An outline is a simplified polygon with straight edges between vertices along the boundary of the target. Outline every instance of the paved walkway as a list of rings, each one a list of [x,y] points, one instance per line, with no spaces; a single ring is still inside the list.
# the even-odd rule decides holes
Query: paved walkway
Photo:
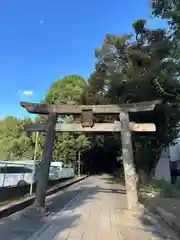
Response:
[[[126,206],[126,196],[123,187],[120,190],[120,184],[112,182],[109,176],[105,175],[99,176],[101,177],[93,176],[88,178],[82,183],[68,189],[69,194],[76,189],[76,193],[67,204],[65,207],[60,210],[61,200],[63,197],[63,193],[55,200],[53,196],[48,201],[51,211],[49,215],[42,219],[31,219],[32,222],[25,225],[25,218],[23,223],[22,216],[26,215],[30,220],[30,212],[32,211],[29,207],[28,215],[23,213],[21,216],[16,214],[16,218],[21,220],[21,228],[19,225],[19,236],[18,233],[18,227],[17,223],[15,228],[14,224],[8,225],[9,231],[7,229],[7,225],[10,220],[8,219],[1,223],[0,229],[1,239],[12,240],[81,240],[120,240],[118,239],[133,240],[137,238],[140,240],[152,240],[159,239],[174,240],[178,239],[167,227],[162,225],[154,218],[150,215],[146,215],[143,219],[138,220],[124,214],[124,210]],[[10,235],[11,227],[16,231],[16,235],[12,235],[8,239],[8,231]],[[3,234],[3,228],[5,233],[7,234]],[[14,223],[16,222],[14,218]]]

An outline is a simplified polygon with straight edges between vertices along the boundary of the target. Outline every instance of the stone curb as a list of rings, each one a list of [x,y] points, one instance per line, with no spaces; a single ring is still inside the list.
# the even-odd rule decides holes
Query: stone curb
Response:
[[[179,237],[180,235],[180,223],[177,223],[176,218],[173,214],[167,213],[166,211],[159,207],[155,207],[155,212],[165,223],[169,225],[170,228],[178,234]]]
[[[35,198],[35,194],[31,195],[33,196],[26,197],[23,199],[15,203],[10,204],[6,205],[0,209],[0,219],[4,217],[6,217],[12,214],[24,209],[25,208],[29,206],[34,202]],[[70,181],[66,183],[62,183],[57,186],[53,187],[47,191],[47,196],[49,196],[58,192],[59,191],[69,187],[70,186],[83,180],[87,178],[88,176],[89,175],[84,175],[81,177],[77,178],[74,180]]]
[[[172,214],[168,213],[160,207],[154,207],[150,209],[149,210],[148,206],[145,206],[144,204],[140,204],[144,209],[144,211],[151,212],[155,214],[160,217],[161,220],[165,222],[180,238],[180,223],[178,224],[177,225],[176,217]]]

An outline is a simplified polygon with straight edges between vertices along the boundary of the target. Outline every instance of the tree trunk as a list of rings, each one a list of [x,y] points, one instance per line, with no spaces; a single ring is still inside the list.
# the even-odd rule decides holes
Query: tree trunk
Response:
[[[157,165],[161,155],[161,151],[163,150],[161,150],[156,154],[155,159],[150,169],[149,177],[150,176],[152,178],[154,176],[156,168]]]
[[[150,179],[148,173],[143,169],[139,169],[138,172],[138,180],[139,184],[147,184],[148,183]]]

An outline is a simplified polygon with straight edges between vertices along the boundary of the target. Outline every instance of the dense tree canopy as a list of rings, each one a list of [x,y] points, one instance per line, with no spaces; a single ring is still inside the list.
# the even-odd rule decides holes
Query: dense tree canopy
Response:
[[[146,22],[143,20],[138,20],[133,25],[135,35],[129,34],[121,36],[107,34],[102,44],[101,48],[96,50],[96,67],[95,71],[90,77],[88,81],[88,86],[84,92],[83,99],[86,103],[96,101],[93,103],[100,104],[101,102],[118,103],[123,103],[149,101],[158,99],[162,99],[164,103],[176,100],[176,96],[180,94],[180,85],[178,80],[179,72],[179,66],[172,56],[172,52],[174,47],[173,43],[166,33],[165,29],[157,29],[151,30],[146,28]],[[143,168],[148,174],[156,164],[160,153],[163,147],[165,147],[177,137],[178,132],[179,112],[177,106],[165,105],[157,107],[155,114],[144,114],[140,113],[133,117],[135,121],[155,122],[157,126],[157,130],[156,134],[133,134],[133,142],[136,159],[136,164],[137,168]],[[136,40],[132,40],[134,35]]]
[[[145,113],[131,114],[130,117],[133,121],[140,122],[154,122],[158,128],[155,133],[141,134],[137,133],[132,135],[134,153],[137,172],[144,172],[149,175],[157,163],[160,154],[163,148],[177,138],[179,131],[179,108],[176,103],[180,100],[179,67],[179,60],[177,52],[179,21],[179,13],[177,10],[179,6],[174,4],[169,12],[168,18],[172,27],[172,31],[170,33],[163,29],[148,29],[146,26],[146,21],[141,19],[133,23],[134,34],[118,35],[107,34],[103,40],[101,48],[95,50],[95,68],[93,72],[89,77],[87,81],[82,77],[77,75],[68,75],[52,83],[43,101],[52,104],[115,104],[148,101],[162,99],[162,104],[158,105],[153,113]],[[67,163],[76,159],[77,151],[90,154],[94,157],[96,153],[104,156],[110,156],[108,153],[114,158],[121,154],[119,134],[102,134],[96,136],[80,134],[64,133],[56,135],[53,156],[54,160],[62,159]],[[24,130],[24,124],[33,121],[30,119],[19,120],[13,117],[8,117],[0,122],[0,155],[2,159],[32,157],[35,143],[35,134],[27,134]],[[164,1],[158,0],[154,6],[154,14],[164,17],[167,10]],[[119,117],[117,116],[96,116],[96,122],[106,121],[111,122]],[[44,135],[39,134],[37,157],[41,157],[44,139]],[[58,121],[75,121],[78,119],[68,118],[64,115]],[[38,116],[34,122],[42,122],[46,120],[46,117]]]
[[[180,39],[180,0],[166,0],[168,1],[162,0],[153,0],[153,15],[157,17],[161,17],[163,19],[167,19],[168,22],[171,27],[171,33],[175,39],[179,41]]]
[[[58,104],[75,103],[79,103],[81,94],[86,84],[86,82],[84,78],[80,76],[73,74],[64,77],[52,83],[45,97],[45,100],[49,103],[53,104],[60,103]]]
[[[167,20],[167,22],[169,26],[170,27],[168,32],[167,33],[168,36],[171,40],[174,46],[174,47],[172,50],[172,54],[174,59],[176,59],[176,62],[180,65],[180,21],[180,0],[175,0],[177,1],[171,0],[166,1],[162,0],[154,0],[153,3],[153,16],[163,18],[161,19]]]
[[[24,125],[30,123],[32,123],[32,120],[30,118],[26,118],[22,120],[20,120],[15,117],[10,116],[0,121],[0,142],[1,140],[0,149],[0,158],[4,160],[7,159],[11,159],[28,157],[32,158],[33,148],[33,140],[32,136],[24,131]]]
[[[47,93],[45,97],[45,101],[51,104],[67,104],[65,103],[74,104],[79,104],[81,99],[81,95],[86,85],[86,82],[84,78],[80,76],[73,74],[74,75],[70,75],[63,77],[63,78],[52,83],[52,84]],[[78,151],[82,151],[89,148],[91,144],[90,143],[88,139],[84,135],[80,135],[68,133],[63,133],[56,135],[56,136],[54,148],[54,159],[60,159],[58,158],[64,159],[65,163],[73,160],[76,159],[76,152]],[[66,116],[62,116],[60,120],[61,121],[72,121],[73,119],[72,117],[68,118]]]

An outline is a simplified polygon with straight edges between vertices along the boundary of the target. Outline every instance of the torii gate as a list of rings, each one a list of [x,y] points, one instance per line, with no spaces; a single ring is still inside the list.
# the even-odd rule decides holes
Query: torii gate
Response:
[[[127,205],[129,210],[136,211],[138,210],[138,198],[136,180],[136,174],[134,165],[131,135],[131,131],[144,132],[149,132],[156,131],[156,126],[152,123],[139,123],[129,122],[129,112],[154,111],[155,105],[162,102],[158,100],[156,101],[142,102],[138,103],[115,105],[56,105],[42,104],[23,102],[20,103],[29,113],[42,114],[48,115],[48,120],[44,123],[29,124],[25,126],[26,131],[36,132],[34,131],[42,132],[46,132],[42,161],[40,166],[39,179],[37,184],[35,205],[40,208],[45,208],[45,200],[50,164],[52,159],[52,155],[55,132],[121,132],[122,149],[122,153],[126,187],[127,195]],[[94,114],[104,114],[106,115],[119,114],[119,121],[112,123],[94,123]],[[81,115],[81,123],[58,123],[57,120],[58,115]]]

